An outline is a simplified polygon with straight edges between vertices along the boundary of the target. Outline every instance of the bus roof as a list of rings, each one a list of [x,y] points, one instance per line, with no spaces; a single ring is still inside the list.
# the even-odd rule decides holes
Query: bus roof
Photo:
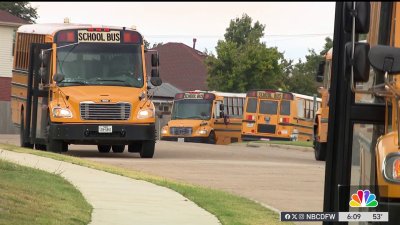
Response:
[[[312,96],[304,95],[302,94],[292,93],[295,97],[305,99],[312,100],[315,98]],[[317,101],[321,101],[321,98],[316,98]]]
[[[212,93],[219,96],[228,97],[239,97],[244,98],[246,97],[246,93],[229,93],[225,92],[211,91],[193,90],[196,92]],[[188,92],[190,92],[189,90]]]
[[[33,24],[23,25],[18,28],[17,32],[20,33],[43,34],[41,35],[52,35],[58,31],[62,30],[71,29],[76,29],[97,28],[104,28],[117,29],[122,30],[123,28],[124,27],[110,26],[91,24],[85,24],[63,23],[44,23],[42,24]],[[127,30],[133,30],[135,29],[129,28],[124,28]]]

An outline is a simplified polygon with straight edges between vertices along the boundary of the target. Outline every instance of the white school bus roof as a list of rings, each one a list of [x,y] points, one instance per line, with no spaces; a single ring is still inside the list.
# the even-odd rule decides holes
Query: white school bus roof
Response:
[[[211,93],[219,96],[228,97],[237,97],[244,98],[246,97],[246,93],[229,93],[225,92],[211,91],[194,90],[193,92],[198,92]],[[189,90],[188,92],[190,92]]]
[[[309,96],[295,93],[292,93],[294,97],[305,99],[310,100],[314,100],[314,97],[313,96]],[[321,98],[316,98],[317,101],[321,101]]]
[[[43,34],[41,35],[53,35],[57,32],[61,30],[72,29],[77,29],[98,28],[106,28],[122,30],[123,28],[124,27],[112,26],[101,25],[91,24],[85,24],[63,23],[44,23],[42,24],[33,24],[23,25],[18,28],[17,32],[20,33]],[[126,27],[125,29],[134,31],[134,29]]]

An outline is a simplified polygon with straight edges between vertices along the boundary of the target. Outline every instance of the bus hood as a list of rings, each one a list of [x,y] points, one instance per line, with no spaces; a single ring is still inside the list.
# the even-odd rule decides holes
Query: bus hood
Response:
[[[68,102],[72,102],[79,103],[83,101],[92,101],[96,103],[109,103],[124,102],[128,102],[134,105],[139,101],[139,95],[144,91],[140,88],[127,87],[115,86],[71,86],[69,87],[61,87],[62,92],[68,97],[69,95]],[[57,92],[57,90],[54,91]]]
[[[201,126],[199,125],[203,122],[208,122],[205,120],[199,120],[187,119],[183,120],[184,119],[180,120],[171,120],[168,122],[168,126],[171,127],[191,127],[195,129],[197,129],[197,128]]]

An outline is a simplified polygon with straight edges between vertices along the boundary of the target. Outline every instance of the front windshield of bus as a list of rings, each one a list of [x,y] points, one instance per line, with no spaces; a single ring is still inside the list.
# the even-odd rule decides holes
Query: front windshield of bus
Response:
[[[65,75],[65,79],[59,83],[59,86],[83,85],[96,85],[142,87],[143,85],[143,72],[140,45],[124,44],[85,43],[79,43],[61,47],[57,49],[57,73]]]
[[[194,119],[209,120],[211,117],[212,101],[208,100],[198,99],[184,99],[182,100],[178,100],[174,101],[174,104],[171,119],[175,120],[178,119]]]

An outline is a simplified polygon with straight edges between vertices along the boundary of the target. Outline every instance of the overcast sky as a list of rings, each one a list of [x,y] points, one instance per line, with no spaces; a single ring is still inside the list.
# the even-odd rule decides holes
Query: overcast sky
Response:
[[[69,17],[71,23],[87,23],[122,26],[130,27],[134,24],[138,29],[151,44],[157,42],[182,42],[192,47],[193,38],[197,38],[196,49],[202,51],[206,49],[215,53],[215,48],[218,40],[222,40],[226,29],[229,25],[230,20],[247,13],[255,21],[259,21],[266,26],[264,40],[270,46],[277,46],[278,50],[285,53],[285,57],[293,59],[304,58],[308,49],[312,48],[319,52],[322,48],[326,36],[333,36],[335,2],[321,2],[317,3],[305,2],[188,2],[55,2],[31,2],[32,7],[37,7],[38,15],[37,23],[46,23],[63,22],[65,17]]]

